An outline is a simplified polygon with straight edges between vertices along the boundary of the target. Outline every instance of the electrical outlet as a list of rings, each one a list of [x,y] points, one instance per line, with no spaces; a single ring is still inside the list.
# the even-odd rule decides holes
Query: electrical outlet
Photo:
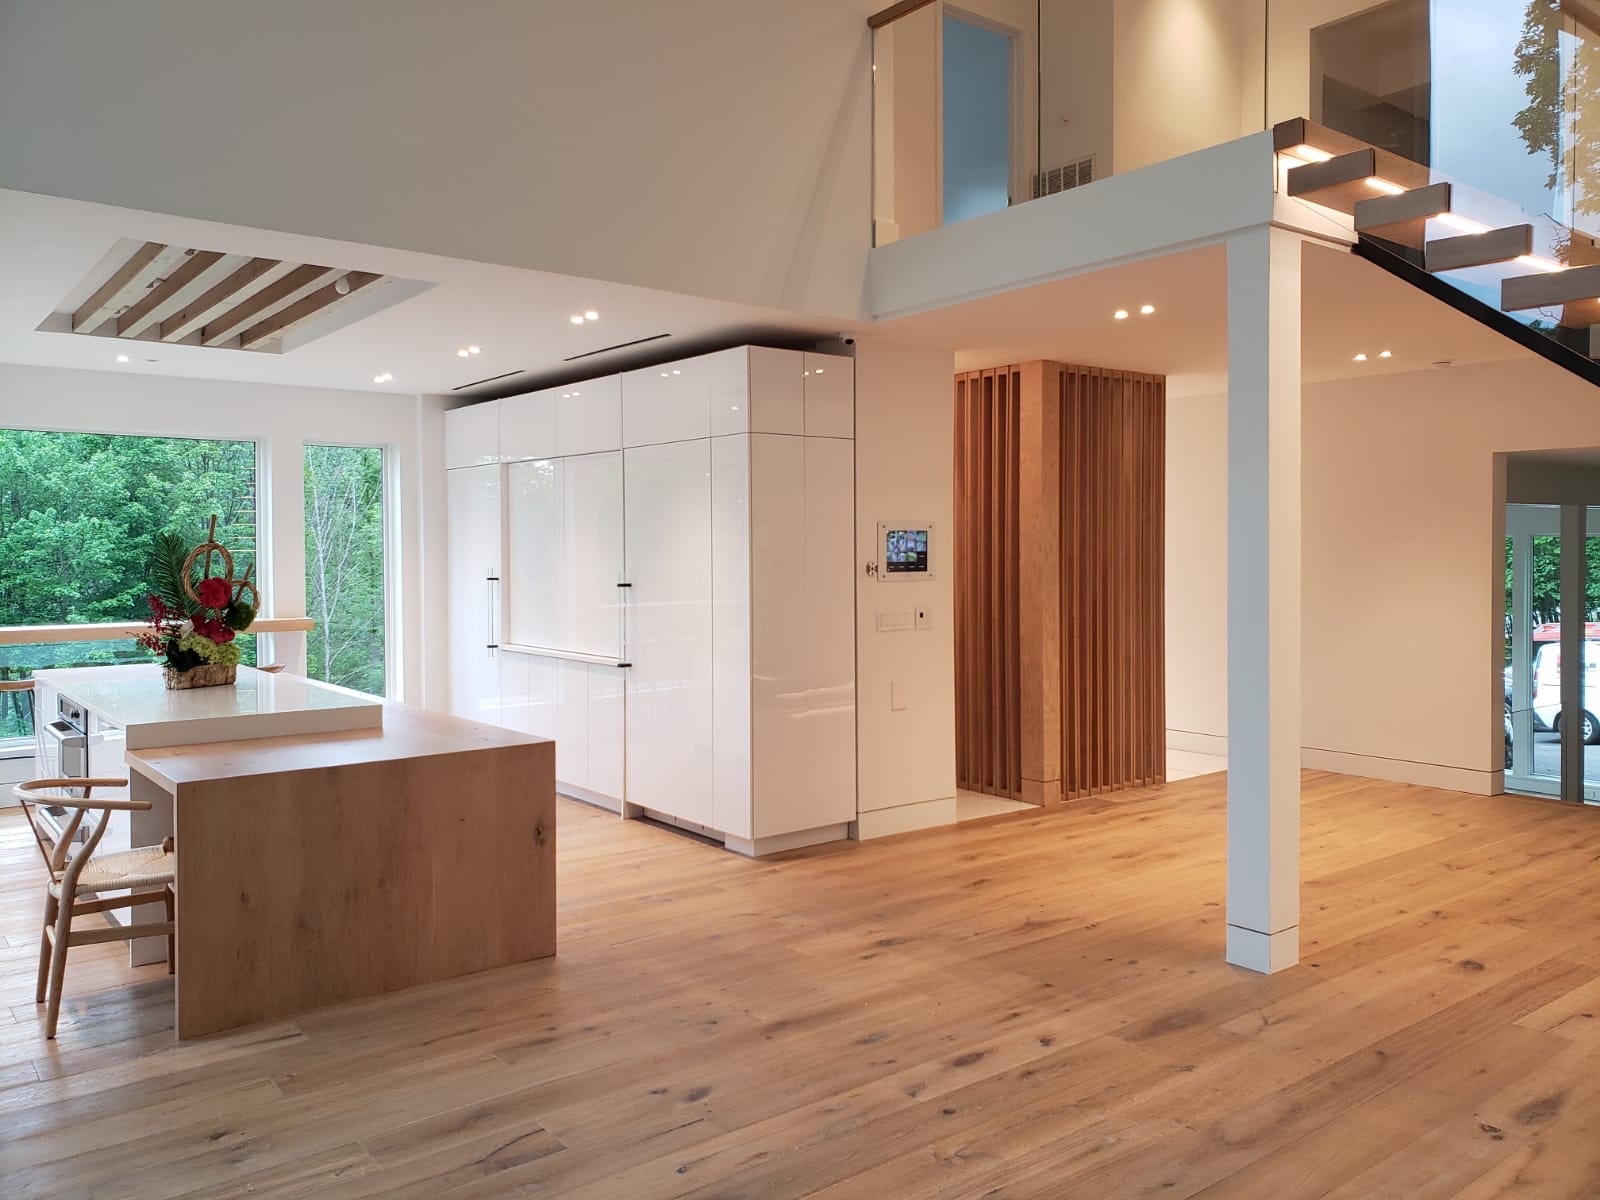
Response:
[[[924,607],[918,607],[915,611],[915,628],[918,630],[930,630],[932,627],[931,617],[928,609]]]
[[[906,690],[899,682],[891,681],[890,690],[891,711],[904,711],[907,707]]]

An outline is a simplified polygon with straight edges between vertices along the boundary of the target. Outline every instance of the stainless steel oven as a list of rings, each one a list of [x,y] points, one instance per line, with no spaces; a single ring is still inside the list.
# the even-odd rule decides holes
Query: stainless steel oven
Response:
[[[43,766],[48,773],[64,778],[86,778],[89,774],[89,744],[87,715],[83,709],[65,697],[57,696],[57,717],[47,724],[42,731],[43,748],[47,759]],[[40,807],[40,816],[58,838],[62,834],[70,811],[60,804]],[[79,829],[78,840],[87,836],[87,831]]]

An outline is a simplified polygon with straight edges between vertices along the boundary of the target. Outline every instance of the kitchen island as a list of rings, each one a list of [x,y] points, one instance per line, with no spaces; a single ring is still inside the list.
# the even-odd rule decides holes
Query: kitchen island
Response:
[[[122,755],[132,798],[152,801],[139,842],[162,827],[174,835],[177,864],[176,1027],[180,1039],[296,1014],[314,1007],[551,955],[555,948],[554,742],[329,688],[354,703],[333,703],[314,682],[240,669],[256,694],[189,699],[192,693],[175,692],[170,706],[147,686],[161,687],[158,668],[121,667],[39,672],[40,687],[84,705],[99,703],[106,723],[124,717]],[[333,721],[334,729],[281,731],[283,722]],[[111,694],[95,694],[108,672],[118,672]],[[153,745],[149,730],[162,729],[175,740]],[[268,692],[286,703],[261,704]]]

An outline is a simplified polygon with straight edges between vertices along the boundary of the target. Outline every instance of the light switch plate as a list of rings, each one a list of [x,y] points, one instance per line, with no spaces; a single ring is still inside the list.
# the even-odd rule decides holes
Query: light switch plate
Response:
[[[883,632],[911,630],[914,626],[914,614],[912,610],[893,610],[889,611],[878,611],[876,615],[876,631]]]
[[[890,689],[891,711],[902,711],[906,709],[905,689],[897,682],[891,680]]]

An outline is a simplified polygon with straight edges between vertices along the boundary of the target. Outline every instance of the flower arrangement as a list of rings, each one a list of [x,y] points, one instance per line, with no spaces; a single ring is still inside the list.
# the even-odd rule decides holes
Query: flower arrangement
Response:
[[[260,597],[250,580],[253,564],[235,581],[231,553],[215,539],[216,516],[212,517],[207,541],[189,550],[176,534],[157,535],[152,563],[152,592],[146,597],[151,613],[148,628],[135,638],[141,646],[164,659],[166,686],[173,689],[233,684],[241,654],[234,639],[253,625]],[[222,575],[211,575],[213,555],[220,555]],[[203,552],[204,564],[195,570]]]

